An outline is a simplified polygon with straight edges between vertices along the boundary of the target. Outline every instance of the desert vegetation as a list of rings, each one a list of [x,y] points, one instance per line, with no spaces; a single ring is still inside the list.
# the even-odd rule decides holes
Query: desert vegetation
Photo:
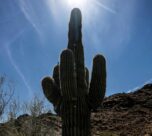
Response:
[[[51,128],[51,126],[46,124],[47,120],[45,121],[38,120],[41,115],[42,117],[44,113],[49,113],[47,114],[53,115],[50,111],[49,107],[45,105],[45,100],[43,97],[39,97],[36,93],[30,101],[27,101],[23,102],[19,100],[20,99],[14,96],[15,89],[14,84],[13,85],[6,76],[1,75],[0,78],[0,136],[31,136],[48,135],[48,133],[51,133],[53,136],[53,124]]]

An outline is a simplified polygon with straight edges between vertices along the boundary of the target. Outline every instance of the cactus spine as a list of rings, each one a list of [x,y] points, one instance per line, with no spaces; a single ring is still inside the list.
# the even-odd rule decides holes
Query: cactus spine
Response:
[[[89,84],[89,72],[84,63],[84,54],[82,42],[81,23],[81,11],[76,8],[72,10],[69,26],[69,32],[68,36],[69,38],[68,49],[62,51],[60,58],[60,64],[55,67],[53,73],[53,78],[47,77],[42,80],[42,87],[45,95],[48,100],[53,104],[58,115],[60,115],[62,119],[62,136],[90,136],[90,117],[91,111],[97,109],[101,104],[103,100],[105,95],[106,85],[106,62],[104,56],[100,55],[96,55],[93,61],[93,64],[91,81]]]

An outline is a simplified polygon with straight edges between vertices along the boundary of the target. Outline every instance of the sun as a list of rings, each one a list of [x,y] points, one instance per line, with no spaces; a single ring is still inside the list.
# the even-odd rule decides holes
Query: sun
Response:
[[[75,8],[76,7],[81,9],[85,8],[87,4],[87,0],[67,0],[68,6],[71,8]]]

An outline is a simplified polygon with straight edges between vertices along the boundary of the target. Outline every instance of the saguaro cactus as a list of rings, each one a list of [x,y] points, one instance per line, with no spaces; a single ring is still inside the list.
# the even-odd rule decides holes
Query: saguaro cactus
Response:
[[[106,63],[105,58],[101,55],[96,55],[93,61],[93,67],[91,81],[89,84],[89,72],[84,63],[84,54],[82,42],[82,36],[81,29],[82,25],[81,22],[82,20],[81,11],[76,8],[72,10],[69,25],[69,31],[68,35],[69,39],[68,45],[68,49],[62,51],[60,58],[60,63],[54,69],[53,74],[53,78],[49,77],[45,77],[42,81],[42,85],[44,93],[47,99],[53,104],[58,115],[60,115],[62,119],[62,136],[90,136],[90,115],[91,111],[97,109],[101,104],[103,100],[105,94],[106,86]]]

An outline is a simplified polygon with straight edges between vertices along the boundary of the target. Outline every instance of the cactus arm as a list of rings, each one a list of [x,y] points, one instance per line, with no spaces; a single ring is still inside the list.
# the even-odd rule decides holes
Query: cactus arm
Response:
[[[72,116],[75,114],[76,114],[75,108],[77,99],[77,88],[76,77],[76,73],[74,63],[74,55],[72,51],[68,49],[66,50],[65,50],[61,53],[60,62],[60,74],[61,90],[63,98],[62,105],[62,116],[61,114],[62,120],[62,136],[74,136],[75,131],[74,126],[75,128],[75,124],[76,116]]]
[[[68,100],[73,100],[71,99],[74,99],[72,98],[77,96],[77,92],[76,89],[77,91],[76,76],[76,72],[74,66],[74,56],[72,51],[68,49],[64,50],[61,54],[60,61],[60,77],[61,87],[61,91],[63,98],[63,99]]]
[[[59,83],[59,65],[57,65],[54,67],[53,74],[53,78],[49,77],[45,77],[42,81],[42,86],[44,95],[45,95],[48,100],[48,101],[52,103],[57,114],[59,114],[60,108],[60,104],[62,100],[60,88]]]
[[[54,67],[53,74],[53,79],[54,79],[56,84],[58,88],[60,88],[60,84],[59,73],[59,64],[58,64]]]
[[[46,98],[54,105],[56,113],[57,112],[58,114],[58,108],[61,98],[60,90],[58,88],[55,83],[53,78],[47,77],[46,77],[42,80],[42,84],[43,92]]]
[[[106,89],[106,63],[105,58],[101,55],[96,55],[93,61],[93,65],[92,76],[90,85],[89,94],[89,101],[91,109],[95,109],[99,107],[101,104],[104,98]]]

